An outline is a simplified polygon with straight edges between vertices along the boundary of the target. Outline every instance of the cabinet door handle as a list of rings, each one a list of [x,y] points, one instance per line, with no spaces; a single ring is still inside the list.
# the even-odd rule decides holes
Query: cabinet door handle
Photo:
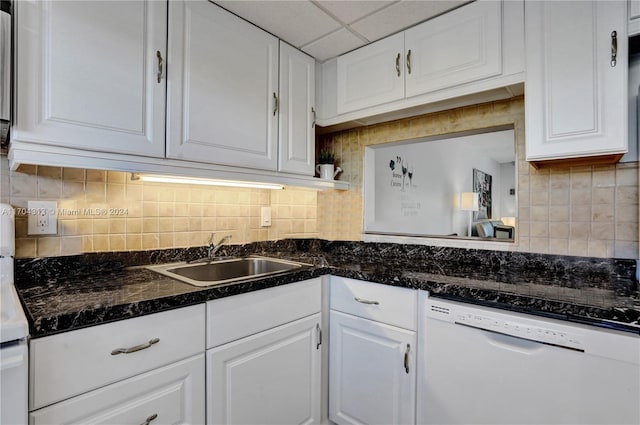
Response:
[[[319,349],[322,343],[322,331],[319,324],[316,324],[316,334],[317,338],[316,341],[317,341],[316,345],[316,349]]]
[[[617,63],[617,31],[612,31],[611,34],[611,61],[610,63],[611,67],[615,67]]]
[[[407,53],[406,59],[406,63],[407,69],[408,74],[411,74],[411,49],[409,49]]]
[[[140,425],[148,425],[159,416],[157,415],[159,414],[155,413],[146,418],[146,420]]]
[[[132,353],[135,352],[146,349],[159,342],[161,340],[158,338],[153,338],[146,343],[135,346],[128,348],[120,348],[114,349],[111,353],[111,355],[126,354]]]
[[[401,55],[399,52],[396,57],[395,65],[396,67],[397,76],[400,77],[401,73],[400,68],[400,59]]]
[[[405,371],[408,375],[410,373],[409,364],[409,358],[410,348],[410,344],[408,344],[407,343],[406,348],[404,355],[404,365]]]
[[[375,305],[379,305],[379,302],[374,300],[368,300],[357,297],[354,297],[355,300],[360,303],[364,304]]]
[[[161,52],[158,50],[156,54],[158,61],[157,81],[157,83],[161,83],[161,82],[163,75],[163,60]]]
[[[274,105],[273,116],[275,117],[278,111],[278,106],[279,108],[278,102],[278,98],[275,92],[273,94]]]
[[[312,113],[313,119],[311,127],[314,128],[315,128],[316,122],[316,111],[314,107],[311,107],[311,111]]]

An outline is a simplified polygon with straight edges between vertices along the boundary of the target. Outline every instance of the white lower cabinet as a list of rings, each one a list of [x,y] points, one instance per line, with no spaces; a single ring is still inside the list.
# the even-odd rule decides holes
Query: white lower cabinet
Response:
[[[332,276],[330,297],[329,376],[329,419],[338,424],[415,424],[416,394],[416,349],[417,291],[409,289]]]
[[[207,400],[207,424],[320,424],[322,393],[321,368],[323,347],[321,313],[322,295],[321,278],[309,280],[210,301],[207,304]]]
[[[320,313],[313,315],[218,347],[207,352],[207,402],[208,424],[320,424],[321,373],[320,326]]]
[[[330,420],[338,424],[415,424],[416,380],[416,332],[334,311],[330,311],[330,350],[329,359],[330,371],[329,386]]]
[[[202,424],[205,418],[204,394],[205,390],[205,305],[201,304],[34,339],[30,343],[29,399],[30,425],[47,424]]]
[[[205,384],[204,379],[205,364],[203,353],[195,356],[152,371],[32,412],[30,418],[30,425],[71,424],[116,424],[120,425],[159,424],[203,424],[205,420],[204,401]]]

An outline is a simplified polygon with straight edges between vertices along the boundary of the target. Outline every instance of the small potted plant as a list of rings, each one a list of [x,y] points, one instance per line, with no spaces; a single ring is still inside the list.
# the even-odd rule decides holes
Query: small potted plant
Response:
[[[334,153],[328,150],[324,149],[319,152],[318,164],[319,163],[320,165],[327,164],[335,164],[335,157]]]
[[[318,159],[318,165],[316,165],[316,171],[319,175],[321,179],[333,180],[343,170],[339,167],[335,168],[335,154],[327,149],[323,149],[319,152]]]

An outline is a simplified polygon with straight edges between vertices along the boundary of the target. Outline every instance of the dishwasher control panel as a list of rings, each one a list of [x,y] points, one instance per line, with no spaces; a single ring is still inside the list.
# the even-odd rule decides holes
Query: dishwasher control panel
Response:
[[[439,302],[431,299],[427,304],[426,314],[431,318],[445,321],[456,324],[475,328],[551,345],[583,351],[584,347],[583,334],[574,328],[552,323],[548,320],[532,319],[512,313],[503,313],[486,308],[478,307],[469,308],[456,304]]]

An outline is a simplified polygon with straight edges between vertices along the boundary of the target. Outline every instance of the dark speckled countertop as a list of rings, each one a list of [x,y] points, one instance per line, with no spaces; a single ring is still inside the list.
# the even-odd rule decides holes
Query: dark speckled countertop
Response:
[[[392,285],[426,290],[438,297],[636,333],[640,333],[640,302],[635,274],[635,261],[459,249],[410,245],[351,242],[331,242],[311,239],[265,242],[225,247],[222,254],[235,256],[262,255],[301,261],[313,265],[305,269],[273,276],[206,288],[189,285],[146,269],[142,265],[191,260],[204,256],[204,248],[96,254],[88,254],[79,256],[16,260],[16,285],[28,317],[32,339],[75,329],[200,303],[210,300],[304,280],[328,274]]]

